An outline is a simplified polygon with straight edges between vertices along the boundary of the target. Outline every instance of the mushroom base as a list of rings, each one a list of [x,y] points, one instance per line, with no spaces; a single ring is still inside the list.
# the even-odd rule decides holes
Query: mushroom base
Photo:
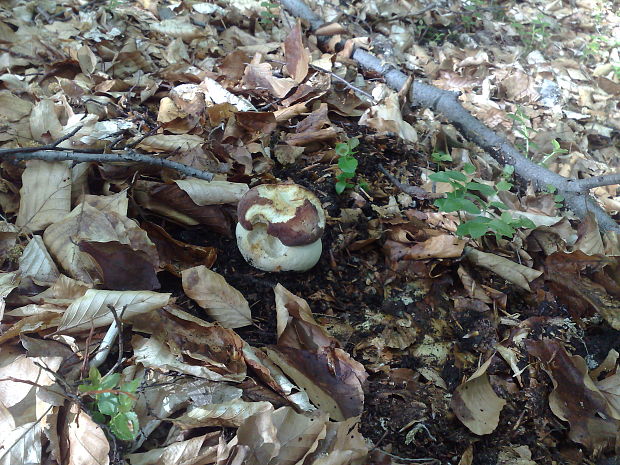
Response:
[[[322,243],[320,239],[308,245],[296,246],[287,246],[275,237],[267,234],[265,225],[261,224],[254,225],[253,229],[248,231],[239,223],[236,228],[236,236],[239,249],[245,260],[251,265],[261,270],[270,272],[281,271],[306,271],[313,267],[318,261],[322,252]]]

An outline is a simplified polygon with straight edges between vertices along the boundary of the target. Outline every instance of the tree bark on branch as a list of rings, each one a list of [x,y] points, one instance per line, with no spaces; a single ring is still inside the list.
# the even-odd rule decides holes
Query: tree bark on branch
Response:
[[[567,206],[579,217],[583,219],[590,211],[594,214],[602,232],[609,231],[620,233],[620,226],[601,208],[596,200],[588,192],[589,188],[620,183],[620,173],[584,179],[573,179],[562,176],[534,163],[523,155],[502,135],[495,133],[467,111],[458,101],[458,93],[440,89],[416,80],[411,87],[409,94],[411,105],[415,107],[426,107],[441,115],[458,129],[466,139],[476,144],[502,165],[512,165],[517,176],[526,181],[531,182],[537,190],[545,190],[548,185],[554,186],[559,194],[563,195]],[[398,91],[406,84],[407,75],[363,49],[354,49],[351,58],[364,68],[381,74],[389,86]],[[323,25],[324,21],[301,0],[280,0],[281,4],[294,16],[306,20],[313,31]]]
[[[53,149],[37,147],[34,151],[30,148],[18,149],[10,149],[0,150],[0,159],[29,160],[63,161],[70,160],[76,162],[108,162],[106,163],[120,162],[141,163],[175,170],[180,173],[188,176],[210,181],[214,178],[214,174],[206,171],[196,169],[192,167],[176,162],[162,158],[158,158],[132,151],[126,151],[115,153],[104,154],[100,153],[78,152],[59,149]]]

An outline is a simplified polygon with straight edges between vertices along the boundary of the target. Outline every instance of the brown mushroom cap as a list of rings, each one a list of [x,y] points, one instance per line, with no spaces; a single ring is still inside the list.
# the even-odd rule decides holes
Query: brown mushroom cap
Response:
[[[325,214],[318,198],[310,191],[296,184],[278,184],[274,185],[260,185],[249,190],[239,201],[237,210],[239,222],[243,228],[249,231],[257,224],[265,224],[268,234],[277,238],[284,244],[288,246],[298,246],[313,243],[322,236],[325,226]]]

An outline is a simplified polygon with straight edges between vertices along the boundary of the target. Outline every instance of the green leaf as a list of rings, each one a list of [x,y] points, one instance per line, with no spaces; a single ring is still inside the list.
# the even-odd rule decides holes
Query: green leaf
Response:
[[[130,396],[126,394],[122,393],[120,393],[118,397],[119,402],[118,409],[119,412],[128,412],[132,410],[134,406],[135,402],[133,398]]]
[[[478,191],[487,196],[490,196],[495,195],[496,191],[492,187],[485,184],[480,183],[476,182],[469,182],[465,184],[465,186],[468,190],[471,190]]]
[[[505,210],[509,207],[502,202],[498,201],[493,201],[489,203],[489,205],[499,209],[501,210]]]
[[[456,232],[458,236],[468,236],[474,239],[476,239],[482,236],[486,233],[488,228],[486,224],[471,220],[461,224],[458,226]]]
[[[139,431],[139,424],[137,414],[134,412],[124,412],[114,416],[110,422],[110,427],[113,434],[119,439],[126,441],[130,441],[136,438]]]
[[[336,177],[337,180],[342,181],[346,181],[355,177],[355,174],[353,173],[341,172]]]
[[[100,385],[102,377],[99,371],[95,366],[91,367],[90,366],[88,379],[91,381],[92,385]]]
[[[480,209],[473,202],[467,199],[461,198],[447,198],[443,199],[437,199],[434,204],[439,207],[440,211],[446,212],[465,211],[472,214],[480,214]],[[444,201],[440,202],[441,206],[438,205],[438,201]]]
[[[565,197],[561,195],[555,195],[554,197],[554,201],[560,203],[564,201],[565,199]]]
[[[92,420],[98,423],[105,424],[107,423],[107,417],[101,413],[97,411],[93,411],[91,414],[91,418],[94,419]]]
[[[516,232],[514,228],[509,224],[499,219],[493,219],[489,224],[489,228],[494,232],[502,236],[512,238]]]
[[[125,392],[135,393],[138,387],[142,382],[142,378],[137,378],[121,386],[121,390]]]
[[[432,152],[431,157],[432,161],[437,162],[443,162],[452,161],[452,158],[450,154],[443,152]]]
[[[509,191],[513,186],[513,184],[505,180],[500,180],[496,185],[497,190],[500,191]]]
[[[462,173],[458,171],[449,170],[430,174],[428,178],[435,182],[445,182],[450,183],[454,180],[463,182],[467,182],[467,177]]]
[[[547,192],[552,193],[556,192],[557,191],[557,187],[551,184],[547,184],[546,187]]]
[[[503,171],[502,175],[505,177],[509,177],[513,175],[514,173],[514,165],[505,165],[503,169]]]
[[[108,375],[103,378],[100,383],[101,389],[114,389],[118,384],[120,380],[120,374],[118,373],[115,373]]]
[[[476,172],[476,168],[473,164],[469,163],[465,163],[467,164],[464,164],[463,169],[464,172],[470,175],[475,173]]]
[[[119,399],[117,394],[113,393],[102,393],[96,395],[96,401],[98,410],[102,413],[108,415],[113,416],[119,412]]]
[[[519,228],[525,228],[534,229],[536,228],[536,224],[528,218],[522,217],[513,221],[513,226]]]
[[[514,220],[510,212],[506,211],[502,212],[500,217],[502,221],[503,221],[509,224],[513,222]]]
[[[351,173],[355,173],[358,166],[358,160],[351,156],[344,156],[339,158],[338,163],[339,168],[344,172]]]
[[[338,194],[342,194],[346,188],[347,187],[347,183],[344,181],[338,181],[335,185],[335,189],[337,193]]]
[[[335,151],[338,156],[343,157],[349,155],[349,147],[347,143],[337,143],[335,147]]]
[[[351,153],[353,153],[355,149],[355,148],[359,146],[359,139],[357,138],[353,138],[348,140],[348,146]]]

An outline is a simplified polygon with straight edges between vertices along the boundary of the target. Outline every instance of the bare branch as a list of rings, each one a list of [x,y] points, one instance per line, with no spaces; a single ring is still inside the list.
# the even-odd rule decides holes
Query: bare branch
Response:
[[[597,187],[606,186],[617,184],[620,184],[620,173],[613,173],[604,175],[581,179],[575,180],[573,179],[569,181],[570,185],[574,187],[574,190],[579,192],[585,190]]]
[[[180,163],[161,158],[158,158],[132,151],[127,151],[108,154],[51,150],[37,148],[33,150],[26,149],[22,151],[18,149],[9,149],[5,151],[0,151],[0,159],[30,160],[34,159],[52,161],[65,161],[70,160],[76,162],[100,162],[111,163],[118,162],[141,163],[175,170],[180,173],[189,176],[210,181],[214,178],[214,173],[196,169]]]

